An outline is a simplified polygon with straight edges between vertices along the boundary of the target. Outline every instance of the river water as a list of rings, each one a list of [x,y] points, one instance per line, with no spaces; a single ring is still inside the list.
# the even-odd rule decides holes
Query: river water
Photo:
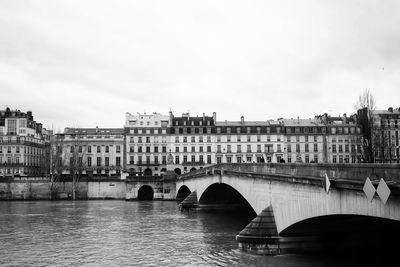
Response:
[[[0,266],[272,266],[343,266],[346,262],[336,258],[313,255],[284,255],[272,257],[254,255],[239,251],[234,236],[243,229],[249,219],[234,215],[199,212],[182,213],[178,210],[176,202],[151,201],[147,202],[104,201],[49,202],[42,201],[38,202],[0,202]]]

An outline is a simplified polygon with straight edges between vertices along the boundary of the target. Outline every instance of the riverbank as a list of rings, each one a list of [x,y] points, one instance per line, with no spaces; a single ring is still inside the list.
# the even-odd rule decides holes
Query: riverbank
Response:
[[[97,200],[109,199],[130,200],[144,199],[151,200],[175,200],[175,183],[171,181],[167,182],[155,182],[142,180],[138,181],[127,181],[111,177],[102,179],[90,180],[86,179],[78,182],[76,186],[76,200]],[[66,200],[72,198],[72,182],[67,180],[55,183],[52,183],[47,179],[39,177],[40,178],[18,178],[0,181],[0,201],[25,200]]]

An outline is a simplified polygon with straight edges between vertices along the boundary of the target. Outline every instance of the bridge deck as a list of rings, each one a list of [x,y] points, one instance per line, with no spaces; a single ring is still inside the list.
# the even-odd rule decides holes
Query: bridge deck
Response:
[[[239,175],[243,177],[262,179],[276,180],[289,182],[316,185],[320,185],[326,174],[330,180],[332,187],[339,188],[343,188],[357,190],[363,190],[363,186],[367,177],[371,180],[374,185],[378,184],[381,178],[383,178],[391,190],[393,194],[400,194],[400,164],[288,164],[270,163],[268,164],[219,164],[207,167],[184,174],[178,177],[178,180],[183,180],[194,179],[210,175],[221,175],[225,174],[234,175]]]

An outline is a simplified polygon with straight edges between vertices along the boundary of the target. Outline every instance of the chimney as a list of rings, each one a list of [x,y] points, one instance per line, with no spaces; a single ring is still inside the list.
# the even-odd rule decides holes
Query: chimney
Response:
[[[213,112],[213,118],[215,124],[216,121],[216,112]]]
[[[300,120],[298,115],[297,119],[297,123],[300,124]]]
[[[205,113],[203,113],[203,121],[205,121]]]
[[[346,124],[347,124],[347,116],[345,112],[343,115],[343,123]]]
[[[388,111],[393,113],[393,107],[389,107],[388,110]]]
[[[244,116],[241,116],[241,124],[244,124]]]

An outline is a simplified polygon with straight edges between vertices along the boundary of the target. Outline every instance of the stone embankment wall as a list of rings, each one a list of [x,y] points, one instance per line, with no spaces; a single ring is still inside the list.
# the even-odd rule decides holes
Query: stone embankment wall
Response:
[[[24,179],[18,179],[3,181],[0,180],[0,200],[39,200],[62,199],[67,199],[72,197],[72,182],[61,182],[53,184],[53,190],[51,189],[52,185],[46,179],[40,178],[26,178]],[[125,181],[83,181],[78,183],[77,187],[76,196],[77,199],[125,199],[126,193],[126,188]]]
[[[171,200],[175,199],[176,193],[175,181],[161,182],[163,181],[127,181],[114,178],[106,179],[86,181],[81,181],[77,184],[76,199],[115,199],[138,200],[138,190],[143,186],[148,186],[152,187],[154,199],[159,200]],[[51,184],[48,179],[37,177],[34,178],[30,177],[28,178],[0,179],[0,200],[43,200],[72,199],[72,181],[59,182]]]

